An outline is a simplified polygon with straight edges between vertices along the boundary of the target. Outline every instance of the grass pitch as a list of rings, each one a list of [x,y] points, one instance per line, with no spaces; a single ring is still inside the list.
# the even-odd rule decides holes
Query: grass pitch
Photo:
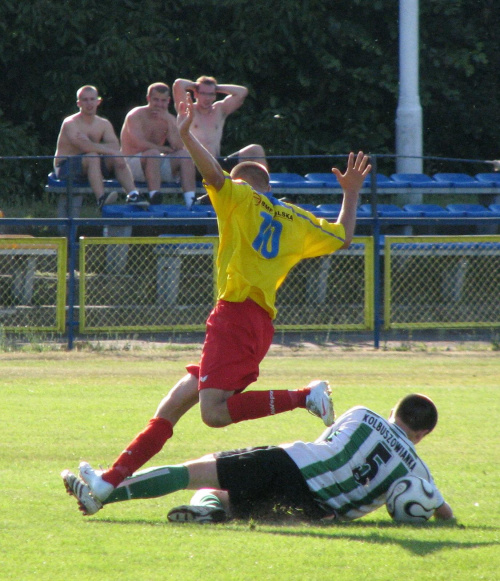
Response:
[[[498,426],[500,361],[497,353],[391,353],[293,352],[288,350],[267,356],[255,388],[296,388],[319,376],[329,379],[334,389],[334,401],[338,414],[355,404],[363,404],[386,416],[398,398],[415,390],[433,397],[441,414],[437,429],[416,448],[430,467],[438,485],[455,512],[459,523],[453,526],[433,523],[417,527],[394,525],[383,508],[364,519],[347,524],[312,526],[290,521],[282,523],[234,522],[218,526],[173,525],[166,522],[168,508],[189,501],[191,492],[179,492],[163,498],[110,505],[93,517],[81,517],[74,500],[66,495],[59,475],[63,468],[76,469],[81,458],[95,465],[110,463],[153,414],[157,403],[183,373],[183,364],[198,357],[192,352],[0,354],[1,423],[0,456],[0,579],[50,581],[95,578],[106,581],[204,580],[368,580],[373,581],[412,577],[421,580],[497,579],[500,568],[498,515],[499,449]],[[173,438],[149,465],[177,463],[220,449],[316,438],[323,428],[319,421],[302,410],[215,430],[203,426],[196,408],[180,421]]]

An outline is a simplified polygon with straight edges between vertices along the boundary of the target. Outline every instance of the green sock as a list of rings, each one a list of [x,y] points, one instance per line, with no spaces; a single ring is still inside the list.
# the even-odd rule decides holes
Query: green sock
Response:
[[[216,495],[212,494],[209,490],[205,489],[199,489],[193,496],[190,501],[190,505],[203,506],[208,506],[216,508],[223,508],[222,502],[220,500]]]
[[[189,473],[187,467],[183,465],[176,465],[172,466],[165,466],[147,469],[138,472],[123,481],[102,504],[106,504],[128,500],[142,498],[152,498],[166,495],[186,488],[189,483]]]

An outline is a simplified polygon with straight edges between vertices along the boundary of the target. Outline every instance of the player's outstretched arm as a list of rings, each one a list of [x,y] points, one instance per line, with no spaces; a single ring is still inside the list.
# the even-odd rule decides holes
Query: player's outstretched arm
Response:
[[[213,186],[218,192],[222,187],[225,180],[224,174],[218,162],[206,148],[200,143],[196,137],[192,135],[190,129],[193,119],[193,103],[191,95],[187,92],[185,100],[179,104],[179,111],[177,117],[177,125],[182,140],[204,180],[207,184]]]
[[[356,222],[356,212],[359,192],[365,179],[371,170],[372,165],[368,163],[369,157],[361,151],[355,156],[353,152],[349,153],[347,168],[344,174],[337,168],[332,168],[332,171],[336,176],[342,188],[344,195],[342,207],[337,222],[343,225],[345,230],[345,242],[342,248],[348,248],[352,240],[354,233]]]

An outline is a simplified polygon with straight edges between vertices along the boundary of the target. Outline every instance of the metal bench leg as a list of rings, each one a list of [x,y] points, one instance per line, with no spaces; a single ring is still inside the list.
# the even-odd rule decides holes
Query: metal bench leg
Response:
[[[328,289],[328,276],[330,271],[333,255],[326,255],[320,259],[320,264],[316,271],[316,275],[308,278],[306,287],[307,287],[307,297],[308,302],[312,302],[314,304],[324,304],[326,301]]]
[[[23,305],[30,305],[32,300],[34,287],[34,281],[36,269],[36,257],[32,256],[27,256],[25,257],[17,257],[17,263],[13,273],[12,282],[12,290],[16,301]]]
[[[106,245],[106,259],[107,271],[114,274],[120,274],[124,272],[126,268],[128,256],[128,244],[121,244],[117,245]],[[132,234],[132,226],[106,226],[103,230],[103,235],[106,237],[130,237]]]
[[[177,303],[182,261],[181,257],[169,257],[159,256],[157,264],[157,303],[162,306],[171,307]]]
[[[57,218],[68,218],[68,210],[67,197],[64,195],[60,195],[58,200],[57,209]],[[73,198],[73,216],[71,216],[76,218],[80,216],[83,199],[83,195],[75,195]]]

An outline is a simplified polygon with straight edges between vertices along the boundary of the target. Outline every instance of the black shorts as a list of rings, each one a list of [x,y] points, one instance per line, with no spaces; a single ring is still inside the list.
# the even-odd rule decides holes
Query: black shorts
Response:
[[[73,178],[79,180],[87,180],[87,175],[83,169],[83,155],[79,155],[66,158],[59,162],[55,172],[58,179],[67,179],[71,170],[73,174]],[[111,174],[106,165],[105,157],[101,156],[100,162],[101,170],[104,179],[110,179]]]
[[[218,477],[221,488],[228,491],[233,516],[238,519],[247,519],[251,518],[268,519],[284,514],[292,514],[310,520],[319,520],[328,514],[316,503],[298,467],[283,449],[275,446],[269,446],[228,451],[216,454],[216,462]]]

